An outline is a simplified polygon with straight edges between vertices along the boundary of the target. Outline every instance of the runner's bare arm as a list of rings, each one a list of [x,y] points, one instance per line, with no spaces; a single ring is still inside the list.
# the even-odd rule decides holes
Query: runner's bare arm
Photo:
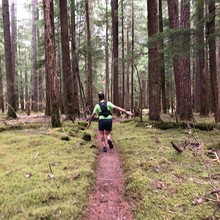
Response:
[[[118,106],[115,106],[114,108],[122,112],[123,112],[128,115],[130,116],[134,115],[129,111],[126,111],[126,110]]]
[[[95,115],[95,113],[92,113],[90,117],[87,125],[86,128],[87,129],[90,127],[91,123],[91,122],[93,119]]]

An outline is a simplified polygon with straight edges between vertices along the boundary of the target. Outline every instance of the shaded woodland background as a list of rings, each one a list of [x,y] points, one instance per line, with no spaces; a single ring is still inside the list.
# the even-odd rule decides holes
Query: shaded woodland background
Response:
[[[68,119],[74,120],[82,115],[91,111],[97,101],[97,91],[104,90],[106,98],[115,104],[133,112],[145,108],[149,108],[149,119],[159,121],[161,113],[174,113],[178,119],[185,121],[192,121],[194,111],[206,116],[213,113],[216,123],[220,121],[220,108],[219,65],[220,61],[219,20],[220,11],[218,2],[214,0],[197,0],[193,1],[183,0],[120,0],[55,0],[33,0],[23,6],[30,12],[30,18],[18,20],[17,0],[2,0],[1,6],[2,10],[0,34],[2,39],[0,45],[0,105],[2,112],[7,112],[8,118],[17,118],[17,114],[21,111],[29,115],[33,112],[43,112],[51,117],[52,127],[61,127],[60,115],[64,114]]]

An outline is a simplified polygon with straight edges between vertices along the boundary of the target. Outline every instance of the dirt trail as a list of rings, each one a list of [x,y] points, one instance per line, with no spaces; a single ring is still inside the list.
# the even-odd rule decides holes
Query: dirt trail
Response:
[[[84,220],[133,220],[132,209],[124,197],[124,178],[122,168],[122,164],[120,160],[119,155],[117,151],[117,146],[110,150],[109,147],[107,153],[102,152],[99,146],[99,153],[98,157],[96,174],[97,176],[96,182],[92,193],[90,197],[90,204],[88,208],[87,214]],[[97,135],[98,140],[98,145],[101,146],[99,135]]]

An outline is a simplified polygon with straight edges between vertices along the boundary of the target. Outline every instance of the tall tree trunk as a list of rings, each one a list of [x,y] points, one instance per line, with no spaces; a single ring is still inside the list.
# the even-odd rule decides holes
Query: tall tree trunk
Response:
[[[167,0],[168,4],[169,23],[169,27],[172,29],[176,29],[179,28],[179,12],[178,7],[179,9],[179,5],[178,1],[168,0]],[[180,73],[179,64],[180,66],[179,56],[175,55],[174,57],[173,55],[173,65],[175,84],[176,86],[176,113],[179,114],[180,102],[180,90],[178,89],[177,88],[179,88],[179,83]],[[172,36],[171,34],[171,43],[172,47],[177,48],[179,44],[179,38],[173,34]]]
[[[113,45],[113,101],[115,105],[119,105],[119,82],[118,63],[118,0],[111,0],[111,5],[112,23],[112,27]],[[120,115],[120,112],[117,112],[117,115]]]
[[[14,88],[15,78],[13,73],[12,64],[11,38],[10,33],[10,28],[9,11],[9,7],[8,0],[2,0],[3,21],[4,37],[5,58],[6,75],[7,87],[7,99],[8,111],[7,113],[8,117],[17,118],[16,111],[15,113],[16,107],[15,92]]]
[[[27,64],[25,64],[25,111],[27,115],[30,115],[30,98],[28,86],[29,82],[27,71]]]
[[[45,64],[45,72],[46,88],[46,100],[45,111],[45,115],[50,116],[51,116],[51,107],[50,92],[51,88],[50,90],[50,84],[49,73],[47,71],[48,69],[46,61]],[[47,54],[45,54],[45,60],[47,60]]]
[[[125,57],[124,53],[125,55],[125,50],[124,35],[124,2],[125,1],[121,0],[121,16],[122,14],[121,23],[121,27],[122,43],[122,52],[121,50],[122,56],[122,108],[124,108],[125,100]]]
[[[3,114],[5,109],[4,108],[4,95],[3,90],[4,92],[3,85],[3,78],[2,67],[1,69],[2,63],[0,58],[0,107],[2,111]]]
[[[108,0],[106,0],[106,12],[105,10],[106,16],[106,36],[105,53],[105,70],[106,74],[105,89],[105,95],[107,100],[109,100],[110,96],[109,91],[110,87],[109,89],[110,84],[109,69],[109,39],[108,41],[109,35],[109,30],[108,13]]]
[[[170,73],[171,74],[167,74],[166,85],[166,95],[167,105],[167,109],[169,109],[170,111],[171,107],[171,93],[175,92],[174,91],[174,90],[175,89],[171,88],[172,82],[172,74]]]
[[[17,58],[17,0],[12,0],[11,3],[11,29],[12,33],[11,34],[12,58],[12,69],[14,76],[15,81],[14,85],[15,91],[15,99],[16,111],[19,107],[18,94],[18,76],[16,68]]]
[[[68,119],[69,119],[73,120],[75,116],[74,113],[74,104],[75,104],[73,100],[74,96],[73,89],[73,79],[71,70],[70,55],[69,41],[68,24],[68,19],[67,14],[68,16],[67,7],[67,0],[61,0],[59,1],[60,5],[60,11],[61,31],[61,35],[62,55],[62,62],[63,82],[64,96],[65,104],[64,109],[65,107],[65,113]]]
[[[20,99],[19,97],[20,101],[21,110],[24,111],[25,109],[24,102],[25,104],[24,99],[24,81],[23,83],[24,80],[23,79],[22,72],[20,72],[20,76],[19,77],[20,81],[19,86],[20,89],[19,93]]]
[[[162,105],[163,113],[166,114],[167,112],[167,108],[166,91],[166,87],[165,70],[165,62],[163,48],[164,50],[164,43],[163,39],[161,39],[160,46],[162,52],[160,52],[160,66],[161,82],[162,100]],[[163,15],[162,4],[162,0],[159,0],[159,30],[162,34],[163,32]]]
[[[38,110],[41,112],[43,112],[44,108],[43,105],[43,101],[44,91],[43,86],[44,80],[43,82],[44,76],[44,71],[43,71],[39,69],[38,72],[38,97],[39,105]],[[38,47],[39,47],[40,31],[39,27],[37,27],[37,35]],[[37,20],[39,20],[39,9],[37,9]]]
[[[207,30],[207,34],[209,50],[209,55],[210,73],[210,77],[211,93],[211,97],[212,111],[215,113],[217,110],[217,86],[217,75],[216,56],[216,46],[215,27],[215,21],[216,11],[215,4],[215,0],[208,0],[208,15]]]
[[[178,48],[179,45],[187,45],[182,49],[181,54],[178,54],[173,57],[173,63],[175,80],[176,92],[176,107],[177,105],[176,114],[183,120],[191,120],[192,118],[191,90],[190,67],[190,55],[189,57],[190,51],[189,49],[190,45],[190,35],[184,32],[184,30],[188,30],[190,28],[190,24],[189,20],[190,16],[190,2],[183,0],[181,2],[181,15],[180,17],[181,19],[179,23],[179,13],[178,8],[179,6],[177,1],[168,0],[169,24],[171,29],[181,28],[183,32],[181,37],[172,36],[171,38],[172,46]]]
[[[146,73],[142,73],[141,75],[141,79],[142,93],[142,102],[143,108],[147,108],[147,82],[145,78]]]
[[[180,73],[179,83],[180,87],[178,89],[181,91],[180,96],[180,110],[179,114],[181,119],[184,120],[191,120],[192,118],[192,112],[191,93],[191,89],[190,68],[190,35],[188,34],[183,34],[182,36],[182,40],[181,45],[185,45],[186,50],[182,56],[181,54],[180,63]],[[184,30],[189,30],[190,26],[190,3],[186,0],[182,0],[181,3],[181,18],[180,27]]]
[[[33,101],[32,108],[33,106],[33,111],[37,112],[38,110],[38,81],[37,64],[37,25],[36,27],[37,19],[37,0],[32,0],[32,37],[32,67],[33,91],[32,98],[33,96]]]
[[[90,26],[89,9],[89,1],[87,0],[85,0],[86,15],[87,33],[87,38],[88,56],[87,63],[88,67],[87,84],[87,103],[90,107],[91,112],[93,108],[93,84],[92,86],[93,79],[92,62],[92,56],[91,49],[92,51],[91,42],[91,33]]]
[[[62,51],[61,46],[61,41],[57,41],[57,64],[58,76],[60,80],[59,82],[60,91],[59,95],[60,109],[61,114],[65,114],[65,110],[64,105],[65,105],[64,90],[63,85],[64,87],[63,79],[62,66],[61,51]],[[61,33],[60,29],[60,25],[58,25],[58,29],[59,27],[58,31],[57,29],[58,33]]]
[[[209,92],[210,84],[209,76],[208,53],[208,49],[206,44],[204,52],[205,53],[204,68],[204,69],[201,76],[201,109],[200,114],[204,116],[207,116],[209,114],[210,108],[210,90]]]
[[[18,76],[17,80],[18,79],[17,81],[19,90],[18,92],[19,100],[20,107],[22,111],[25,111],[25,107],[24,92],[24,87],[25,83],[24,82],[23,71],[18,71],[17,76]],[[18,47],[18,57],[21,57],[21,47]],[[19,62],[16,63],[19,65]]]
[[[130,35],[132,35],[131,44],[131,51],[132,55],[131,66],[131,110],[133,113],[134,109],[134,0],[132,0],[132,7],[131,11],[132,9],[132,13],[131,30],[132,34]]]
[[[204,61],[205,63],[204,54],[204,21],[203,23],[204,15],[204,2],[197,2],[196,9],[197,10],[196,17],[196,33],[197,31],[196,38],[196,47],[195,52],[196,56],[195,57],[195,70],[194,95],[194,110],[197,112],[201,112],[201,107],[202,103],[204,100],[204,98],[202,98],[202,96],[206,95],[201,93],[202,83],[202,75],[204,71]]]
[[[200,114],[203,115],[208,115],[211,108],[210,107],[210,94],[211,96],[210,87],[209,70],[209,63],[208,54],[208,50],[207,41],[204,45],[204,69],[201,75],[201,110]],[[208,29],[206,24],[205,31],[206,35],[205,37],[207,40],[208,36]],[[207,9],[207,3],[205,3],[205,13],[206,11],[205,17],[207,17],[208,10]]]
[[[148,66],[149,70],[148,72],[149,76],[149,119],[158,121],[160,118],[161,105],[160,100],[161,88],[159,64],[159,58],[158,43],[159,42],[155,41],[149,45],[149,62]],[[153,38],[158,32],[159,31],[158,22],[157,0],[149,0],[147,1],[148,11],[148,32],[149,38]]]
[[[72,65],[73,83],[73,91],[74,97],[73,95],[74,107],[74,114],[80,117],[79,103],[78,86],[78,77],[79,73],[78,62],[78,55],[76,49],[76,30],[75,13],[75,0],[71,0],[71,34],[72,38],[71,45],[72,46],[71,50],[72,54]]]
[[[43,112],[43,74],[44,74],[42,70],[39,70],[38,73],[39,74],[38,81],[39,79],[38,84],[39,98],[39,111],[42,112]]]
[[[52,127],[60,127],[61,125],[60,121],[59,108],[59,95],[58,90],[59,92],[59,86],[58,79],[56,71],[56,59],[55,46],[54,25],[54,15],[53,4],[53,0],[44,0],[44,10],[45,30],[45,50],[46,56],[45,54],[46,60],[46,64],[47,72],[50,84],[49,89],[50,87],[49,95],[50,99],[51,119]]]
[[[130,101],[129,99],[130,95],[130,73],[129,75],[130,71],[129,73],[130,66],[130,62],[128,59],[127,63],[126,74],[126,83],[125,88],[126,86],[125,99],[125,108],[128,110],[130,110],[130,103],[129,105]],[[127,27],[127,33],[126,31],[127,41],[126,43],[127,47],[126,45],[127,53],[127,57],[129,57],[130,52],[130,48],[129,33],[129,27]]]
[[[218,89],[217,87],[218,91],[217,96],[218,96],[217,105],[217,109],[215,113],[215,120],[218,124],[220,121],[220,83],[219,78],[220,80],[220,73],[219,75],[220,71],[220,66],[219,68],[220,60],[220,41],[218,41],[218,72],[217,70],[218,74],[218,85],[217,83]]]

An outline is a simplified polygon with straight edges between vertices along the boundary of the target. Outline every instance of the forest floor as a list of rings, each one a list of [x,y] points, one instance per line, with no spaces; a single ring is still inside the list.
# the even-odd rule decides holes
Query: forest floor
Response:
[[[121,220],[123,219],[130,220],[134,219],[131,205],[127,202],[125,197],[124,176],[122,168],[122,161],[116,146],[110,150],[109,147],[107,152],[102,152],[101,142],[100,141],[99,132],[97,131],[95,138],[98,150],[96,163],[95,174],[95,182],[89,197],[89,203],[87,206],[87,210],[85,210],[84,220]],[[17,119],[13,120],[8,120],[3,118],[0,122],[1,127],[7,126],[14,128],[20,125],[24,125],[40,123],[50,123],[50,117],[46,116],[42,114],[35,114],[30,116],[23,114],[19,114]],[[61,117],[61,121],[65,120]]]
[[[24,124],[39,123],[43,123],[47,122],[49,123],[51,119],[49,118],[51,117],[44,115],[46,114],[40,113],[36,113],[38,114],[32,114],[28,116],[29,115],[23,114],[18,114],[17,117],[19,118],[10,120],[5,119],[5,116],[1,117],[3,118],[0,117],[0,125],[17,125],[19,123]]]
[[[19,114],[17,120],[6,120],[4,115],[0,116],[0,195],[0,219],[81,219],[88,220],[98,219],[103,220],[107,219],[118,220],[126,219],[131,220],[135,219],[158,220],[184,219],[197,220],[215,220],[220,219],[220,191],[219,187],[220,177],[220,134],[219,124],[212,128],[214,121],[213,116],[201,117],[195,114],[196,124],[185,126],[181,123],[176,124],[170,114],[164,115],[162,123],[156,123],[149,120],[147,115],[141,123],[137,118],[121,121],[117,124],[115,119],[112,135],[115,148],[105,153],[101,151],[100,139],[97,133],[97,122],[93,122],[90,129],[84,130],[82,124],[86,121],[67,121],[62,117],[62,128],[50,128],[50,118],[41,114],[34,114],[30,116]],[[84,134],[91,134],[91,140],[83,139]],[[173,143],[180,148],[180,152],[174,149]]]
[[[124,183],[124,177],[122,167],[122,162],[120,157],[116,146],[112,149],[108,148],[108,152],[102,152],[100,137],[99,133],[97,131],[97,141],[99,148],[99,153],[97,161],[96,176],[96,182],[94,188],[90,197],[90,203],[88,207],[88,211],[85,220],[124,220],[122,219],[130,220],[134,219],[132,213],[132,209],[130,205],[126,200],[124,194],[125,194]]]

